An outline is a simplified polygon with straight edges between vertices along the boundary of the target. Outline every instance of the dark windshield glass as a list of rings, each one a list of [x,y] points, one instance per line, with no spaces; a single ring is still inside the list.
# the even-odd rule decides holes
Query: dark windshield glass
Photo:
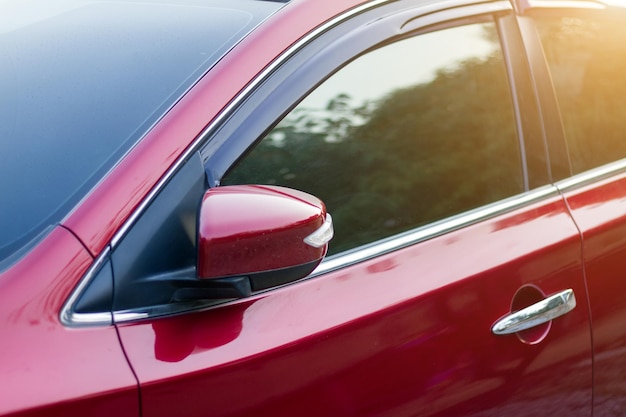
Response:
[[[121,2],[63,1],[57,2],[18,0],[15,5],[3,4],[0,22],[0,123],[0,263],[63,218],[67,213],[201,75],[244,35],[279,6],[268,2],[218,1],[161,1]]]

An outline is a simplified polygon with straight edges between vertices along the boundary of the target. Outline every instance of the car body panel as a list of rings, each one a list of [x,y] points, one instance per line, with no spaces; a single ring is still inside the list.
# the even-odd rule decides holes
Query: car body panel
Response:
[[[139,416],[137,384],[120,346],[115,327],[69,329],[60,323],[58,314],[65,301],[93,260],[85,249],[70,232],[58,226],[31,252],[3,274],[0,284],[1,303],[0,310],[0,378],[2,384],[0,415],[23,416],[39,415],[54,416],[81,415],[103,416],[113,414],[121,416]]]
[[[621,322],[626,310],[621,298],[621,270],[626,222],[622,206],[626,182],[624,175],[600,183],[564,184],[566,201],[549,185],[539,196],[480,217],[454,216],[454,227],[436,229],[407,245],[349,261],[360,250],[376,250],[375,245],[329,259],[311,278],[197,312],[105,326],[67,328],[58,317],[64,305],[90,268],[121,240],[164,185],[200,147],[199,137],[207,138],[246,94],[252,92],[255,80],[271,72],[275,60],[309,34],[348,10],[358,11],[387,1],[335,0],[293,0],[243,39],[164,115],[80,203],[29,252],[1,273],[0,282],[0,415],[29,416],[116,415],[120,416],[357,415],[490,416],[591,415],[593,403],[599,416],[622,407],[621,374],[624,357]],[[515,307],[514,296],[528,287],[546,297],[570,288],[575,292],[577,308],[540,329],[542,333],[496,336],[490,328]],[[591,317],[595,326],[593,347],[590,327]]]
[[[566,187],[565,195],[573,216],[583,236],[583,252],[593,327],[594,371],[594,416],[621,415],[626,411],[626,403],[623,386],[623,372],[626,366],[626,332],[623,324],[626,319],[626,300],[624,296],[623,285],[625,276],[624,261],[626,254],[626,175],[622,172],[611,177],[577,188]]]
[[[153,417],[180,413],[188,416],[291,415],[508,415],[550,415],[566,411],[568,415],[589,415],[591,411],[591,341],[580,255],[580,237],[558,195],[542,202],[338,271],[204,312],[119,326],[120,338],[142,386],[143,415]],[[567,315],[554,320],[546,338],[537,344],[522,343],[515,335],[495,336],[490,331],[494,322],[509,312],[515,291],[531,283],[549,295],[571,287],[578,296],[579,305]]]

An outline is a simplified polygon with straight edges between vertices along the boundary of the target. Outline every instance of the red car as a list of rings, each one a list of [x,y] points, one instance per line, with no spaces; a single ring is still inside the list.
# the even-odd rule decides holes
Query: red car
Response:
[[[484,0],[294,0],[288,3],[251,0],[32,1],[0,4],[0,195],[0,416],[42,416],[605,416],[626,414],[626,137],[626,7],[601,1]]]

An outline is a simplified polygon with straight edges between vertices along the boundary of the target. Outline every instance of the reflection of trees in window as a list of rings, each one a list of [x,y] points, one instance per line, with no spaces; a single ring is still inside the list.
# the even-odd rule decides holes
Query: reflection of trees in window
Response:
[[[626,71],[626,27],[621,20],[593,20],[577,18],[538,19],[538,28],[550,67],[555,88],[558,97],[574,170],[580,172],[621,158],[626,157],[626,141],[624,137],[626,130],[626,79],[625,75]]]
[[[498,51],[489,57],[464,61],[453,69],[441,71],[430,82],[394,91],[378,102],[354,107],[348,95],[338,94],[322,112],[297,108],[289,115],[223,180],[223,184],[244,183],[277,184],[307,191],[324,200],[335,221],[336,235],[331,245],[331,254],[407,230],[520,192],[523,188],[517,141],[509,91],[502,59]]]

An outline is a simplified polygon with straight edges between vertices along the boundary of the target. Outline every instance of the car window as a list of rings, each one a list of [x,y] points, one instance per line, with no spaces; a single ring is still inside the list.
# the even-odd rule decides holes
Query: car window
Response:
[[[551,73],[562,117],[573,171],[577,173],[626,157],[626,99],[623,93],[626,89],[626,42],[626,27],[621,20],[606,19],[602,20],[586,17],[543,17],[536,20],[537,26]]]
[[[180,0],[166,3],[154,2],[97,2],[87,1],[55,2],[39,1],[6,6],[0,14],[0,55],[4,58],[0,70],[0,153],[3,157],[0,170],[0,269],[12,261],[21,248],[61,221],[101,178],[190,87],[241,38],[280,6],[269,2],[259,2],[247,5],[235,2],[206,1],[201,5],[191,1]]]
[[[504,61],[493,23],[480,23],[449,28],[416,36],[385,45],[355,59],[321,84],[282,119],[221,181],[222,185],[251,183],[276,184],[306,191],[324,200],[335,223],[335,236],[328,253],[336,253],[378,240],[518,193],[524,189],[518,138]]]

